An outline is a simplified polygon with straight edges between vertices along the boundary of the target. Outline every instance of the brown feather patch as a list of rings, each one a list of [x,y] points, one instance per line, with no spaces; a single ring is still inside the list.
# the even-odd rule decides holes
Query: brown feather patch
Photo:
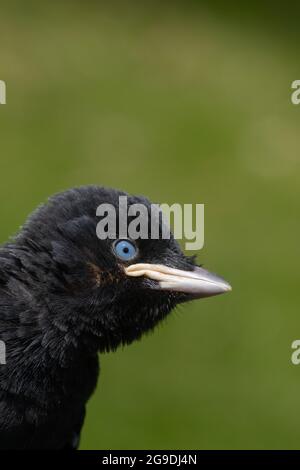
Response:
[[[101,285],[102,279],[102,272],[100,268],[96,265],[90,262],[87,263],[87,264],[89,268],[91,275],[95,282],[98,287]]]

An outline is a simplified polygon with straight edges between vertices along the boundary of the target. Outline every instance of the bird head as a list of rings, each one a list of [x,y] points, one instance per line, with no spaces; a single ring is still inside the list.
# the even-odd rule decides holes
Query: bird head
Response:
[[[177,304],[187,301],[220,294],[230,290],[229,284],[219,277],[196,265],[194,258],[186,256],[173,236],[168,239],[161,238],[133,239],[119,236],[119,227],[114,237],[100,239],[97,235],[97,226],[99,219],[96,214],[99,205],[108,204],[113,205],[119,218],[119,196],[127,196],[128,207],[139,202],[147,208],[150,217],[150,201],[143,197],[131,196],[121,191],[93,186],[88,186],[69,190],[54,196],[31,215],[16,239],[23,266],[27,266],[35,298],[38,305],[46,305],[42,312],[40,321],[58,331],[63,335],[65,343],[74,342],[102,351],[113,350],[119,345],[130,343],[155,327]]]

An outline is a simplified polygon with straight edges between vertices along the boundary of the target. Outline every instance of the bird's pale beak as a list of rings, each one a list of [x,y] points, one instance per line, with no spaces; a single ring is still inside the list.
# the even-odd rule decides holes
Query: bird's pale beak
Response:
[[[158,282],[158,288],[162,290],[172,291],[184,293],[189,295],[193,298],[202,298],[221,294],[232,290],[231,286],[222,278],[196,265],[192,271],[188,271],[171,268],[165,265],[140,263],[128,266],[125,271],[128,276],[137,277],[143,276],[147,278]]]

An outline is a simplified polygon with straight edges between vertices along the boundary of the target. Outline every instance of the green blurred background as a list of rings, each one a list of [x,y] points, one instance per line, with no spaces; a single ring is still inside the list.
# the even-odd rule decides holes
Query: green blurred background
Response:
[[[239,11],[237,3],[182,1],[168,2],[124,1],[24,2],[12,0],[1,4],[0,27],[0,78],[7,82],[7,106],[0,106],[1,204],[1,242],[16,231],[31,210],[53,193],[74,186],[93,183],[120,188],[133,193],[141,193],[158,202],[205,203],[205,247],[199,254],[199,262],[227,278],[234,285],[232,294],[183,306],[151,335],[131,346],[102,357],[102,374],[97,391],[90,402],[81,442],[81,449],[179,448],[300,448],[300,368],[291,364],[291,342],[300,338],[299,285],[300,108],[291,104],[291,82],[299,78],[299,12],[296,5],[270,6],[255,1]]]

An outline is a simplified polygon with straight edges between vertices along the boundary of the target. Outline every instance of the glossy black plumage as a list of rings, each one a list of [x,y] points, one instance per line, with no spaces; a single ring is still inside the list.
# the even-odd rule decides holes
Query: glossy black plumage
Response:
[[[13,448],[50,448],[59,449],[76,447],[84,418],[86,403],[95,388],[99,371],[98,352],[109,351],[140,338],[142,334],[154,328],[157,323],[167,315],[176,304],[188,298],[184,294],[153,289],[155,281],[144,278],[130,278],[124,274],[124,267],[116,258],[111,248],[111,240],[100,241],[96,235],[96,209],[103,201],[117,205],[120,192],[94,186],[70,190],[55,196],[33,213],[15,239],[0,248],[0,339],[5,342],[7,350],[7,364],[0,366],[0,449]],[[144,263],[158,263],[188,271],[194,268],[194,260],[183,255],[175,239],[167,240],[138,240],[139,260]],[[129,203],[142,202],[149,206],[149,202],[144,198],[130,196]]]

